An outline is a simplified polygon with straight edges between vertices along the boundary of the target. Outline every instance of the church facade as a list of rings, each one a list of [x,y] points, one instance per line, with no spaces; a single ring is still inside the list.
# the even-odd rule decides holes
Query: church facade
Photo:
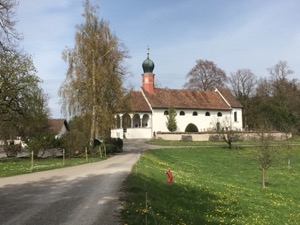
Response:
[[[205,91],[181,89],[155,88],[154,82],[155,74],[153,73],[154,67],[154,63],[149,57],[149,52],[147,58],[143,63],[142,86],[139,91],[133,91],[130,93],[131,105],[131,112],[120,112],[115,115],[115,127],[111,131],[111,137],[116,138],[138,139],[139,138],[150,139],[156,136],[157,132],[168,132],[167,123],[168,110],[171,106],[175,108],[177,114],[176,118],[177,128],[176,132],[184,132],[187,126],[192,123],[197,127],[199,132],[211,132],[218,129],[229,129],[242,130],[243,126],[242,121],[242,106],[231,93],[228,89],[217,89],[214,91]]]

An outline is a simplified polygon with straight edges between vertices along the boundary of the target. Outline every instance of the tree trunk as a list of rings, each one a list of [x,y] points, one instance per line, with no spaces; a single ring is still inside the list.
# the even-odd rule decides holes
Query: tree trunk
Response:
[[[262,168],[262,188],[265,188],[266,186],[266,169],[264,168]]]

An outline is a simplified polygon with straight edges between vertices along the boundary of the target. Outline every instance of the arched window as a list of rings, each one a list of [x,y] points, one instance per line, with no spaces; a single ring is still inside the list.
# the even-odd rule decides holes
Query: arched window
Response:
[[[218,112],[217,116],[220,117],[222,117],[222,113],[220,112]]]
[[[193,113],[193,116],[197,116],[198,114],[195,110]]]
[[[183,116],[185,115],[185,112],[184,111],[180,111],[180,115]]]
[[[234,122],[237,122],[237,112],[234,112]]]
[[[207,112],[206,111],[205,116],[210,116],[210,114],[211,113]]]
[[[164,110],[164,115],[168,115],[169,114],[167,110],[165,112]]]

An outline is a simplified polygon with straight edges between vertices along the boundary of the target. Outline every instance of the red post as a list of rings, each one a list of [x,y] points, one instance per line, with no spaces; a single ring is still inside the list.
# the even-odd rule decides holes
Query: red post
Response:
[[[167,173],[168,178],[166,182],[168,183],[172,183],[173,179],[173,176],[170,170],[166,170],[166,175]]]

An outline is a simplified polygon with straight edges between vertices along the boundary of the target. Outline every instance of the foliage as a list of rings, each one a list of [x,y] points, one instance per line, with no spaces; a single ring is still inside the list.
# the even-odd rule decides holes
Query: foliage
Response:
[[[168,110],[167,120],[166,125],[169,131],[172,132],[176,131],[177,130],[177,126],[176,117],[177,116],[176,109],[172,106],[170,106]]]
[[[218,68],[216,64],[214,62],[206,60],[197,60],[195,65],[185,77],[189,80],[185,83],[184,87],[188,89],[200,90],[207,91],[213,91],[216,89],[214,88],[222,87],[224,86],[226,81],[227,81],[227,77],[225,73],[222,69]]]
[[[0,135],[3,140],[14,139],[18,136],[22,136],[23,137],[32,135],[43,126],[47,120],[49,112],[47,106],[47,97],[39,86],[41,81],[36,74],[36,70],[33,64],[30,56],[15,51],[11,52],[4,52],[0,53],[0,84],[1,88],[0,97]]]
[[[119,153],[123,151],[123,140],[119,138],[111,138],[105,141],[105,142],[107,153]]]
[[[55,137],[55,134],[51,132],[40,132],[31,137],[27,140],[26,141],[28,147],[28,151],[30,152],[33,151],[35,157],[43,157],[45,153],[46,150],[50,150],[49,149],[58,147],[57,144],[58,142]]]
[[[9,157],[15,157],[21,152],[22,148],[21,144],[17,144],[13,142],[15,141],[10,141],[4,146],[4,150],[8,158]]]
[[[120,43],[118,39],[110,30],[108,23],[98,17],[97,7],[91,5],[88,0],[84,2],[84,12],[83,16],[86,22],[77,26],[77,30],[75,34],[75,44],[74,48],[66,48],[63,52],[63,58],[68,65],[66,77],[60,88],[59,93],[62,99],[62,108],[64,112],[72,117],[77,116],[88,119],[85,121],[89,130],[89,134],[90,146],[92,146],[94,139],[110,134],[110,129],[114,120],[113,116],[116,111],[118,111],[123,103],[123,91],[122,83],[125,78],[126,71],[123,65],[123,61],[128,56],[125,47]]]
[[[89,142],[87,137],[83,132],[76,130],[71,130],[63,135],[61,138],[62,146],[65,150],[66,155],[72,157],[70,156],[74,156],[83,153],[85,148],[87,147]]]
[[[300,189],[299,188],[300,182],[298,178],[300,166],[299,146],[294,152],[294,159],[296,163],[289,171],[283,162],[277,167],[272,168],[269,175],[269,184],[268,188],[261,190],[257,181],[260,180],[260,174],[255,163],[243,163],[237,151],[246,152],[252,150],[246,149],[234,151],[228,151],[218,148],[169,148],[144,152],[125,183],[123,200],[125,205],[122,213],[125,224],[145,224],[146,216],[149,224],[167,225],[172,224],[286,224],[295,225],[299,223],[300,218],[298,213],[300,209],[299,202]],[[165,170],[170,169],[174,177],[173,184],[167,184]]]
[[[192,123],[188,124],[185,130],[185,132],[198,132],[198,129],[196,125]]]
[[[300,103],[298,100],[300,93],[300,86],[299,81],[295,79],[289,80],[288,76],[294,73],[289,67],[286,61],[279,61],[277,64],[267,69],[270,77],[257,79],[250,69],[239,69],[236,73],[232,73],[229,79],[232,91],[243,106],[243,123],[246,129],[259,129],[260,125],[266,122],[271,125],[274,130],[281,131],[287,133],[291,132],[295,133],[299,132],[300,122]]]

